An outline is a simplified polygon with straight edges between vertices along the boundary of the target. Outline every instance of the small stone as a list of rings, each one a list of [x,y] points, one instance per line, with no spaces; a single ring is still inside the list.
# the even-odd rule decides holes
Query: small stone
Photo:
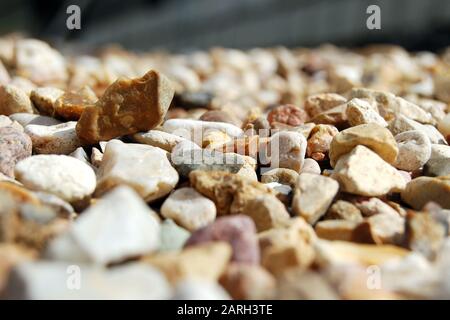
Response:
[[[356,222],[362,222],[363,218],[361,212],[355,205],[350,202],[342,200],[338,200],[331,206],[325,216],[325,219],[334,219],[351,221]]]
[[[295,214],[301,216],[309,223],[313,225],[325,214],[331,204],[339,189],[339,184],[334,180],[327,177],[314,174],[303,173],[299,176],[294,193],[294,197],[292,203],[292,209]]]
[[[347,104],[342,104],[321,113],[312,118],[311,121],[316,124],[326,124],[333,125],[338,128],[342,129],[343,128],[348,127],[348,121],[346,113]]]
[[[230,298],[227,292],[220,285],[215,282],[202,280],[198,279],[185,279],[178,282],[174,290],[174,294],[172,298],[174,300],[229,300]]]
[[[328,154],[332,140],[339,132],[334,126],[330,125],[318,124],[313,129],[310,134],[308,141],[307,152],[306,151],[307,156],[317,161],[327,160]]]
[[[175,102],[176,105],[185,109],[206,108],[206,109],[210,108],[211,103],[214,97],[211,93],[205,92],[196,92],[184,91],[181,93],[176,95]]]
[[[166,219],[161,223],[160,232],[160,244],[159,251],[163,252],[170,251],[177,251],[182,250],[186,241],[190,236],[190,232],[183,228],[177,225],[174,221],[170,219]]]
[[[113,188],[118,185],[124,184],[131,187],[147,202],[158,199],[168,194],[175,186],[178,182],[179,177],[177,172],[171,165],[164,150],[152,146],[136,144],[125,144],[118,140],[114,140],[107,143],[102,162],[98,170],[98,180],[96,194],[100,195]]]
[[[73,121],[56,125],[50,126],[30,124],[25,127],[25,133],[29,135],[33,143],[33,151],[37,154],[70,154],[83,144],[82,143],[77,136],[75,128],[76,128],[77,123]]]
[[[338,94],[332,93],[322,93],[310,96],[305,100],[305,109],[308,113],[310,117],[314,117],[322,113],[347,102],[346,98]]]
[[[434,177],[450,175],[450,146],[433,144],[431,146],[431,154],[430,158],[424,167],[424,175]]]
[[[36,88],[35,90],[31,91],[30,98],[34,105],[39,111],[41,114],[53,117],[55,114],[55,103],[64,93],[64,91],[60,89],[51,87],[42,87],[40,88]]]
[[[352,240],[354,242],[381,244],[399,244],[402,236],[403,236],[405,228],[405,220],[395,212],[393,213],[384,213],[376,214],[366,219],[354,230]]]
[[[367,101],[362,99],[354,98],[347,103],[347,107],[346,112],[349,124],[352,126],[357,126],[363,124],[374,123],[378,125],[383,127],[387,127],[388,123],[384,119],[378,112],[377,108]]]
[[[199,120],[211,122],[216,122],[229,123],[239,127],[241,126],[241,122],[229,113],[225,111],[221,110],[211,110],[206,112],[201,116]]]
[[[132,136],[133,140],[139,143],[145,144],[163,149],[169,152],[172,152],[173,148],[179,143],[183,141],[189,141],[174,134],[172,134],[157,130],[150,130],[146,132],[137,133]]]
[[[424,125],[416,121],[410,119],[402,115],[397,115],[394,120],[389,122],[389,130],[395,135],[406,131],[417,130],[422,132],[427,135],[430,140],[431,144],[447,144],[447,143],[444,137],[434,126],[430,125]]]
[[[278,279],[278,293],[277,298],[283,300],[338,300],[339,297],[336,291],[323,275],[314,271],[305,270],[301,268],[294,268],[286,270],[281,275]]]
[[[398,212],[393,208],[385,202],[381,200],[378,198],[373,197],[367,200],[365,199],[358,201],[357,200],[354,204],[360,211],[364,217],[369,217],[380,214],[383,214],[398,215]]]
[[[25,134],[21,131],[11,126],[4,127],[0,127],[0,172],[4,174],[9,177],[14,178],[14,168],[17,162],[31,156],[31,148],[32,142],[28,135]]]
[[[419,177],[408,183],[405,189],[401,194],[402,200],[417,210],[421,210],[427,203],[432,201],[438,204],[445,209],[450,209],[450,177],[448,176],[434,178],[428,177]]]
[[[283,132],[278,132],[271,136],[268,148],[269,148],[270,152],[271,167],[287,168],[299,172],[303,164],[306,152],[307,142],[304,136],[297,132],[281,131]]]
[[[244,214],[252,218],[256,226],[257,231],[260,232],[281,226],[284,226],[290,217],[287,211],[285,206],[277,197],[273,196],[258,196],[253,199],[249,200],[243,210],[243,214]]]
[[[298,126],[304,123],[308,120],[308,116],[306,112],[302,109],[290,104],[286,104],[288,105],[283,105],[276,107],[269,112],[267,118],[270,124],[275,122],[289,125],[294,126]]]
[[[276,182],[282,184],[286,184],[292,187],[292,188],[295,187],[299,174],[295,171],[291,169],[283,168],[277,168],[270,170],[261,175],[261,182],[267,184],[267,183]],[[305,159],[305,165],[307,160],[309,159]]]
[[[171,154],[171,160],[172,164],[179,174],[184,177],[188,177],[191,172],[195,170],[208,171],[221,171],[233,173],[237,173],[245,164],[243,156],[233,153],[223,153],[215,150],[203,149],[190,149],[174,148]]]
[[[62,199],[52,194],[47,193],[43,192],[34,192],[34,195],[38,198],[41,203],[50,208],[60,217],[68,219],[71,219],[75,214],[74,208],[69,203]]]
[[[331,143],[329,155],[331,164],[334,167],[341,156],[342,156],[348,153],[358,145],[363,145],[370,149],[380,156],[382,159],[391,164],[395,162],[398,152],[398,147],[393,135],[387,129],[372,123],[349,128],[336,135]]]
[[[96,184],[96,177],[94,172],[89,166],[78,160],[72,157],[61,155],[38,155],[29,157],[16,164],[15,172],[16,179],[22,183],[26,187],[32,190],[47,192],[55,195],[71,203],[83,200],[94,192]]]
[[[312,264],[315,257],[315,253],[313,245],[316,240],[316,234],[310,225],[303,219],[298,217],[291,219],[284,228],[274,228],[263,232],[259,234],[259,242],[261,249],[261,265],[274,275],[278,275],[288,268],[295,267],[306,268]]]
[[[315,242],[316,258],[316,262],[320,267],[324,268],[328,266],[339,265],[351,265],[355,264],[365,266],[380,265],[394,259],[398,259],[406,256],[409,252],[408,250],[392,245],[383,245],[361,244],[344,241],[337,241],[319,240]]]
[[[210,281],[217,281],[229,262],[232,254],[232,248],[228,243],[222,242],[211,242],[189,247],[179,252],[167,252],[151,255],[143,258],[142,261],[151,265],[157,268],[164,273],[168,280],[173,284],[177,283],[181,280],[186,279],[202,279]]]
[[[6,299],[41,300],[147,300],[169,299],[171,295],[171,287],[163,275],[156,269],[141,263],[132,263],[107,269],[102,267],[89,265],[74,265],[64,262],[39,261],[31,263],[24,263],[16,266],[12,271],[5,293]],[[80,287],[75,291],[68,280],[68,273],[72,275],[81,274]]]
[[[230,264],[219,280],[220,284],[226,289],[233,299],[238,300],[260,300],[273,299],[276,291],[276,281],[274,277],[262,267],[257,265],[234,264]]]
[[[25,113],[34,113],[33,106],[27,94],[23,91],[17,87],[12,85],[0,85],[0,114],[9,116],[9,115],[22,112]]]
[[[191,236],[186,243],[185,247],[195,246],[205,242],[222,241],[230,243],[231,247],[233,248],[232,261],[251,264],[258,264],[260,259],[260,253],[256,233],[255,225],[249,217],[241,215],[235,215],[227,217],[221,217],[211,224],[195,231]]]
[[[97,201],[95,205],[84,211],[71,226],[67,234],[63,234],[60,238],[55,239],[50,245],[50,257],[54,259],[63,259],[76,262],[78,256],[66,257],[66,252],[72,250],[71,246],[73,246],[92,262],[105,265],[150,253],[158,249],[160,242],[160,227],[156,213],[151,210],[147,206],[133,190],[127,187],[118,187]],[[60,246],[59,242],[68,236],[73,240],[69,249]]]
[[[425,111],[415,104],[393,94],[388,92],[374,90],[363,88],[354,88],[350,94],[351,98],[357,98],[369,100],[376,104],[380,113],[385,119],[390,118],[394,115],[402,115],[416,121],[423,123],[432,123],[432,119],[431,114]]]
[[[169,80],[164,76],[154,71],[150,71],[141,78],[131,79],[122,78],[112,84],[94,106],[89,106],[85,108],[77,124],[77,133],[80,139],[92,144],[104,140],[109,140],[116,137],[152,129],[162,122],[172,100],[174,92]]]
[[[11,115],[10,114],[9,118],[14,121],[16,121],[22,125],[24,127],[25,127],[30,124],[34,125],[38,125],[51,126],[61,124],[61,121],[58,120],[51,117],[43,116],[35,114],[27,113],[15,113]]]
[[[58,97],[54,104],[54,112],[57,117],[64,119],[68,121],[76,121],[80,119],[82,113],[87,106],[91,106],[95,104],[98,99],[96,95],[90,87],[86,86],[76,91],[69,91]]]
[[[358,225],[358,222],[347,220],[327,220],[323,221],[319,221],[315,226],[315,231],[318,237],[324,239],[329,240],[352,241],[353,232]]]
[[[450,113],[444,117],[444,118],[439,121],[438,125],[438,129],[442,135],[446,138],[447,141],[450,141]]]
[[[320,166],[316,160],[310,158],[306,158],[300,171],[300,175],[302,173],[308,173],[320,175],[321,174],[321,170]]]
[[[396,162],[393,164],[396,168],[407,171],[413,171],[418,169],[422,167],[429,159],[431,155],[431,144],[429,139],[423,132],[415,130],[416,131],[406,131],[399,134],[395,136],[395,141],[396,139],[399,151]]]
[[[417,212],[409,211],[406,217],[405,240],[406,246],[411,250],[419,252],[429,259],[433,259],[443,244],[448,232],[448,225],[445,224],[439,221],[430,214],[425,212]]]
[[[194,231],[211,223],[216,219],[216,210],[214,202],[203,196],[192,188],[180,188],[175,191],[166,199],[161,208],[161,214],[166,218],[172,219],[181,226],[191,231]]]
[[[360,145],[354,148],[351,152],[341,157],[336,164],[335,169],[331,177],[339,182],[341,189],[346,192],[359,195],[372,196],[378,196],[393,192],[401,191],[405,188],[406,184],[405,180],[401,174],[393,167],[387,163],[375,153],[364,146]]]
[[[205,196],[214,201],[218,215],[226,215],[230,214],[234,215],[243,213],[246,203],[250,200],[258,196],[270,195],[274,195],[275,193],[261,183],[233,174],[225,172],[215,171],[208,172],[206,171],[193,171],[189,176],[190,182],[192,187]]]
[[[240,128],[228,123],[218,122],[210,122],[197,120],[187,119],[172,119],[165,121],[162,127],[163,131],[167,132],[192,141],[199,145],[201,145],[203,137],[207,131],[219,131],[225,133],[231,137],[239,137],[243,135],[243,131]]]
[[[3,127],[13,127],[18,130],[22,132],[24,131],[24,129],[22,125],[16,121],[11,119],[10,117],[2,115],[0,115],[0,128]]]
[[[16,42],[14,54],[16,70],[16,74],[25,78],[29,79],[34,83],[41,85],[47,85],[60,84],[66,82],[68,77],[68,73],[64,57],[57,51],[52,48],[45,42],[33,39],[21,39]]]

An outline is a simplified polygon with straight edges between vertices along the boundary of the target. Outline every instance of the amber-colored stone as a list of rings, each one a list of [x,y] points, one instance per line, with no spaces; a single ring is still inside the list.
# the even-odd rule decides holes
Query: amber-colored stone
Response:
[[[77,135],[83,140],[88,143],[94,143],[111,139],[120,136],[149,130],[161,124],[173,98],[174,92],[170,82],[164,75],[152,70],[141,78],[131,79],[121,78],[108,87],[104,94],[97,102],[94,106],[89,106],[85,108],[77,124]]]
[[[87,106],[93,105],[97,101],[97,97],[94,92],[87,86],[77,91],[70,91],[65,93],[57,99],[54,106],[56,115],[66,120],[72,121],[76,121],[80,118],[83,111]]]

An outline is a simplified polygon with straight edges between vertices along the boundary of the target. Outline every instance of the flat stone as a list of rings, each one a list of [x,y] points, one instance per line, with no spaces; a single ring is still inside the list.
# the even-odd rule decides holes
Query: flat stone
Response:
[[[232,248],[228,243],[222,242],[211,242],[189,247],[179,252],[167,252],[151,255],[143,258],[142,261],[151,265],[157,268],[164,273],[168,280],[173,284],[177,283],[181,280],[186,279],[203,279],[209,281],[217,281],[229,262],[232,254]]]
[[[181,188],[176,190],[166,199],[161,208],[161,214],[166,218],[173,219],[176,223],[190,231],[194,231],[211,223],[216,219],[216,210],[214,202],[202,195],[192,188]]]
[[[249,200],[243,210],[243,214],[244,214],[252,218],[255,224],[257,231],[260,232],[281,226],[284,226],[290,217],[287,211],[285,206],[277,197],[273,196],[265,195],[267,196],[258,196],[253,199]]]
[[[111,191],[82,213],[69,229],[68,234],[54,240],[50,245],[50,256],[54,259],[62,259],[73,261],[78,259],[78,254],[70,257],[66,257],[66,251],[77,250],[82,252],[82,256],[94,263],[105,265],[150,253],[157,250],[160,244],[160,225],[156,213],[151,210],[132,189],[122,186]],[[61,245],[60,241],[65,241],[68,235],[73,241],[67,245],[69,250]]]
[[[211,224],[195,231],[188,240],[185,245],[185,247],[195,246],[207,242],[222,241],[227,242],[231,245],[233,252],[231,260],[239,263],[258,264],[260,260],[260,254],[256,232],[256,228],[254,223],[249,217],[241,215],[234,215],[227,217],[221,217]]]
[[[46,115],[49,116],[54,117],[55,113],[55,103],[64,93],[64,91],[60,89],[52,87],[41,87],[35,89],[31,91],[30,98],[34,105],[42,115]]]
[[[443,208],[450,209],[450,177],[448,176],[434,178],[430,177],[419,177],[408,183],[405,189],[401,194],[401,199],[415,209],[420,210],[429,202],[434,202],[438,204]]]
[[[53,194],[71,203],[80,201],[89,196],[94,192],[96,185],[96,179],[94,171],[87,165],[80,161],[72,157],[61,155],[39,155],[29,157],[16,164],[15,171],[16,179],[22,183],[26,187],[32,190],[45,192]]]
[[[36,114],[26,113],[14,113],[9,116],[10,119],[19,123],[24,127],[25,127],[30,124],[34,125],[38,125],[51,126],[61,124],[61,121],[58,120],[51,117],[44,116]]]
[[[358,145],[362,145],[370,149],[376,153],[387,162],[391,164],[395,162],[398,152],[398,147],[393,135],[387,129],[375,124],[371,123],[369,124],[361,125],[347,129],[336,135],[331,143],[329,152],[330,162],[333,167],[335,166],[340,157],[348,153]]]
[[[426,134],[420,131],[415,130],[413,131],[406,131],[399,134],[395,136],[395,141],[396,139],[399,151],[396,162],[393,164],[396,168],[407,171],[413,171],[418,169],[422,167],[429,159],[431,155],[431,144],[429,139]]]
[[[294,213],[304,218],[309,224],[315,224],[326,212],[331,204],[339,189],[339,185],[337,181],[327,177],[314,174],[303,173],[299,176],[294,193],[294,197],[292,203],[292,209]]]
[[[146,144],[163,149],[169,152],[172,152],[173,148],[179,143],[187,140],[181,137],[163,131],[155,130],[148,130],[150,131],[137,133],[132,136],[133,140],[139,143]]]
[[[138,300],[169,299],[172,293],[171,287],[163,275],[156,269],[140,263],[133,263],[115,267],[108,269],[97,266],[87,265],[74,265],[64,262],[56,262],[41,261],[20,264],[13,269],[5,293],[6,299],[33,300],[121,300],[125,299]],[[76,275],[80,275],[80,282],[76,281]],[[150,286],[153,290],[147,290]]]
[[[31,148],[32,144],[31,140],[28,135],[25,134],[21,131],[11,126],[4,127],[0,127],[0,172],[4,174],[9,177],[14,178],[14,168],[17,162],[31,156]]]
[[[275,192],[271,191],[268,187],[260,183],[238,175],[219,171],[213,171],[209,172],[205,171],[193,171],[189,176],[191,186],[199,192],[210,199],[215,203],[218,215],[238,214],[242,214],[247,202],[259,196],[275,195]]]
[[[278,132],[272,135],[268,147],[270,152],[271,168],[287,168],[299,172],[303,164],[307,147],[307,142],[304,136],[297,132],[281,131],[283,132]]]
[[[166,219],[161,223],[160,232],[161,237],[159,251],[163,252],[168,251],[177,251],[182,250],[186,241],[190,236],[190,232],[183,228],[177,225],[174,221],[170,219]]]
[[[230,264],[222,275],[219,280],[220,284],[226,289],[233,299],[238,300],[260,300],[273,299],[276,291],[276,279],[267,271],[263,267],[256,265],[234,264]]]
[[[75,128],[77,124],[76,122],[69,122],[51,126],[30,124],[25,127],[25,133],[29,135],[33,143],[33,151],[37,154],[69,154],[76,150],[78,147],[82,146],[82,143],[77,136]]]
[[[403,190],[406,186],[406,182],[402,175],[393,167],[386,162],[374,152],[364,146],[360,145],[355,148],[349,153],[341,157],[336,164],[335,169],[331,176],[334,179],[338,181],[342,190],[349,193],[368,196],[378,196],[386,194],[390,192],[395,192]]]
[[[160,198],[168,194],[175,186],[178,182],[179,177],[176,171],[171,165],[164,150],[152,146],[136,144],[126,144],[116,140],[108,142],[104,153],[102,162],[98,170],[98,180],[96,194],[100,195],[113,188],[118,185],[124,184],[131,187],[147,202]]]
[[[141,78],[131,79],[120,79],[109,86],[103,95],[94,106],[89,106],[85,108],[77,124],[77,133],[80,139],[92,144],[104,140],[109,140],[113,138],[138,132],[152,129],[161,124],[172,100],[174,92],[169,80],[165,76],[154,71],[150,71]]]
[[[34,113],[33,106],[27,94],[16,86],[7,84],[8,85],[0,85],[0,114],[8,116],[12,114],[21,112],[28,113]]]
[[[363,124],[374,123],[378,125],[387,128],[388,124],[382,116],[378,113],[378,109],[372,105],[369,101],[361,99],[355,98],[350,100],[347,104],[346,114],[348,119],[349,124],[352,126],[357,126]]]

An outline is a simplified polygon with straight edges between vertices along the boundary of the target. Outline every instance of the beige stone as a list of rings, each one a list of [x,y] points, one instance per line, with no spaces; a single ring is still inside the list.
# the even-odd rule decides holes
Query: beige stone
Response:
[[[378,112],[378,109],[369,102],[362,99],[354,98],[347,103],[346,116],[347,114],[348,121],[351,126],[357,126],[363,124],[374,123],[379,125],[383,127],[387,127],[388,123],[384,119]]]
[[[390,164],[394,163],[397,157],[398,151],[398,147],[393,135],[389,131],[389,130],[376,124],[371,123],[349,128],[336,135],[331,143],[329,155],[331,164],[334,167],[341,156],[342,156],[348,153],[358,145],[363,145],[375,152],[383,159]]]
[[[172,152],[172,149],[179,143],[183,141],[188,141],[181,137],[163,131],[155,130],[148,130],[150,131],[137,133],[132,136],[133,140],[139,143],[146,144],[163,149],[169,152]]]
[[[260,232],[285,225],[287,221],[290,217],[284,205],[277,197],[270,195],[261,195],[247,201],[242,213],[252,218],[256,226],[258,232]]]
[[[315,231],[318,237],[322,239],[330,240],[351,241],[353,236],[353,232],[359,223],[355,221],[345,220],[326,220],[324,221],[319,221],[315,226]]]
[[[363,218],[359,209],[355,205],[350,202],[342,200],[338,200],[331,206],[325,216],[325,219],[330,219],[345,220],[357,222],[361,222]]]
[[[6,85],[0,85],[0,114],[8,116],[15,113],[34,113],[34,109],[29,97],[24,91],[13,85],[8,84]]]
[[[34,105],[39,111],[43,115],[54,116],[55,112],[55,103],[58,99],[60,97],[64,94],[64,91],[60,89],[52,87],[41,87],[35,89],[31,91],[30,98]]]
[[[450,209],[450,176],[444,176],[435,178],[429,177],[419,177],[408,183],[405,189],[401,194],[402,200],[417,210],[421,210],[427,203],[432,201],[438,204],[443,208]]]
[[[354,194],[368,196],[378,196],[386,194],[390,192],[395,192],[403,190],[406,186],[406,182],[402,175],[393,167],[386,162],[374,152],[364,146],[360,145],[353,149],[353,151],[340,158],[336,165],[331,177],[338,181],[343,191]]]

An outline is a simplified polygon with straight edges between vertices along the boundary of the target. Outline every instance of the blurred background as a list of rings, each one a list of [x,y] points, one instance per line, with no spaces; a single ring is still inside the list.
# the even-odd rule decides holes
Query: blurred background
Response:
[[[450,44],[450,0],[254,0],[92,0],[69,1],[59,0],[0,0],[0,35],[15,31],[22,31],[31,36],[41,38],[62,44],[67,42],[89,46],[99,46],[109,43],[118,43],[129,49],[144,50],[159,48],[181,51],[218,46],[241,48],[281,45],[292,47],[299,46],[317,46],[323,43],[330,43],[347,46],[358,46],[370,43],[388,42],[401,45],[411,50],[438,50]],[[66,28],[66,8],[72,4],[78,4],[82,10],[82,29],[71,31]],[[367,7],[372,4],[378,4],[381,9],[382,30],[370,30],[366,29]]]

